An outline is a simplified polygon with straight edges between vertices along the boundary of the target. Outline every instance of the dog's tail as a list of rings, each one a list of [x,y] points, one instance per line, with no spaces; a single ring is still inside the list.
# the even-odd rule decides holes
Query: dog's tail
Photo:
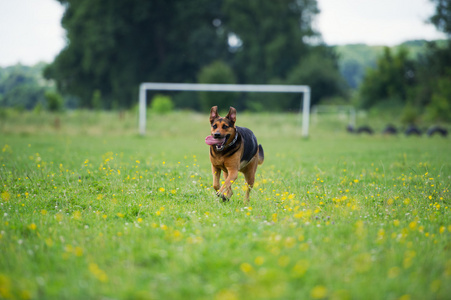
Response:
[[[261,165],[264,161],[264,152],[262,147],[261,144],[259,144],[258,149],[259,149],[258,154],[258,164]]]

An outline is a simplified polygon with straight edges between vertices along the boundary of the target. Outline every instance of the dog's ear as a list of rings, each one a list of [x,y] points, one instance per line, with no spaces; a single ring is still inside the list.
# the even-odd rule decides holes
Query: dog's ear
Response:
[[[234,124],[236,121],[236,109],[234,107],[230,107],[229,111],[226,117],[227,118]]]
[[[213,106],[211,109],[210,114],[210,123],[212,123],[215,119],[219,117],[217,109],[217,106]]]

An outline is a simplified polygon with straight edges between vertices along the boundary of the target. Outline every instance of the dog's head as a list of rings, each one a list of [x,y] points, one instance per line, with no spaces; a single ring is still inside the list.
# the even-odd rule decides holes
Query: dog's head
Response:
[[[218,151],[223,150],[226,143],[230,138],[235,136],[236,131],[235,127],[236,117],[236,108],[230,107],[229,111],[226,117],[220,117],[217,110],[217,106],[212,106],[210,113],[211,134],[211,138],[206,142],[210,145],[214,145]]]

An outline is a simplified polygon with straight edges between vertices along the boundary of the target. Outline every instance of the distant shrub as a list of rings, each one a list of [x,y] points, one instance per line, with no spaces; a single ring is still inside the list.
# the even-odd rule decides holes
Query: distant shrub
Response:
[[[22,104],[17,104],[16,105],[15,104],[13,108],[16,112],[20,113],[23,113],[26,109],[26,107]]]
[[[101,110],[102,108],[102,100],[101,91],[99,90],[95,90],[93,93],[91,101],[92,107],[95,110]]]
[[[43,108],[43,106],[41,102],[40,102],[38,103],[37,103],[33,109],[33,112],[38,115],[42,112]]]
[[[58,111],[62,111],[63,107],[63,100],[62,96],[58,93],[53,91],[48,91],[45,93],[45,97],[47,101],[47,106],[48,110],[54,112]]]
[[[8,115],[8,109],[4,107],[1,107],[0,105],[0,119],[5,120]]]
[[[451,86],[449,83],[449,79],[444,78],[437,81],[437,87],[431,98],[431,102],[427,105],[426,110],[426,118],[429,120],[439,122],[451,122]]]
[[[172,101],[171,97],[164,95],[157,95],[152,98],[151,103],[151,111],[158,114],[165,114],[170,112],[173,111],[174,107],[173,101]]]
[[[204,67],[200,72],[198,76],[198,83],[217,84],[232,84],[236,83],[236,79],[232,69],[225,63],[221,61],[216,61]],[[217,105],[221,109],[227,109],[232,104],[233,100],[237,97],[237,93],[211,92],[199,92],[200,105],[203,111],[209,111],[212,106]]]
[[[403,109],[402,110],[400,117],[400,121],[404,124],[415,124],[418,120],[419,116],[419,112],[417,108],[410,102],[407,102]]]

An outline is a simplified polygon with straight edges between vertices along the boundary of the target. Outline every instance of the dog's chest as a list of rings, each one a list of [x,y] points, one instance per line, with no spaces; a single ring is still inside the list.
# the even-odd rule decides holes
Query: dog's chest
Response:
[[[244,169],[250,162],[250,161],[242,159],[242,153],[238,154],[240,155],[236,155],[233,157],[227,157],[218,155],[214,156],[210,153],[210,158],[211,164],[215,167],[227,172],[227,169],[231,168],[236,169],[240,171]]]

